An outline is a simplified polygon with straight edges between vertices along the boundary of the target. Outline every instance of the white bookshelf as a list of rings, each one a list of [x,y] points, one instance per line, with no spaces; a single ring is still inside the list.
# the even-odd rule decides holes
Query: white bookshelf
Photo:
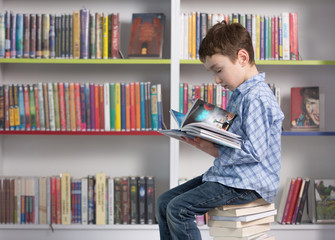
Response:
[[[44,0],[0,0],[0,11],[8,9],[15,12],[38,13],[56,13],[71,12],[84,6],[94,12],[119,12],[121,30],[120,41],[122,53],[127,56],[130,32],[131,14],[137,12],[163,12],[166,16],[166,23],[163,58],[169,60],[160,63],[126,62],[121,61],[115,64],[27,63],[0,63],[0,82],[30,83],[54,81],[97,82],[116,82],[149,81],[162,84],[164,106],[165,122],[172,127],[176,127],[173,119],[169,119],[168,112],[170,108],[179,109],[179,82],[194,83],[213,82],[213,78],[199,62],[184,63],[179,60],[179,30],[180,24],[179,13],[184,12],[199,11],[211,13],[223,12],[258,13],[269,15],[277,15],[284,11],[298,12],[299,51],[304,60],[327,60],[334,61],[335,49],[333,45],[335,34],[332,15],[335,9],[335,2],[331,0],[281,0],[232,1],[202,0],[140,0],[110,1],[104,0],[90,1],[72,0],[68,1]],[[204,172],[211,166],[213,158],[187,145],[163,136],[93,136],[27,135],[1,135],[0,140],[0,176],[30,176],[55,175],[68,170],[73,177],[82,177],[102,171],[108,176],[139,175],[154,175],[156,182],[156,198],[163,192],[177,185],[180,177],[191,178]],[[312,64],[304,63],[300,65],[264,63],[260,62],[258,69],[266,72],[267,81],[275,84],[281,88],[281,105],[286,117],[284,121],[284,131],[289,128],[290,98],[290,88],[294,86],[320,86],[320,92],[325,96],[324,110],[325,131],[334,131],[331,120],[335,118],[334,97],[333,91],[335,87],[335,64]],[[277,209],[286,177],[297,176],[316,178],[334,178],[335,162],[333,158],[335,154],[335,136],[282,136],[282,159],[281,182],[276,204]],[[159,239],[158,225],[124,225],[103,226],[87,225],[53,226],[54,232],[46,225],[0,225],[0,239],[18,239],[22,238],[37,239],[147,239]],[[273,224],[271,232],[275,235],[277,240],[285,239],[332,239],[335,232],[334,225],[305,224],[297,225],[285,225]],[[203,239],[210,239],[207,226],[201,228]]]

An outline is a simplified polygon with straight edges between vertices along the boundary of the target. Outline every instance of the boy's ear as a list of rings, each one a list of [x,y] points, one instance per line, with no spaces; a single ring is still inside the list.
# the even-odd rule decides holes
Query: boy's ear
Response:
[[[240,49],[238,53],[237,59],[240,65],[244,67],[245,66],[248,64],[249,60],[249,56],[248,52],[244,49]]]

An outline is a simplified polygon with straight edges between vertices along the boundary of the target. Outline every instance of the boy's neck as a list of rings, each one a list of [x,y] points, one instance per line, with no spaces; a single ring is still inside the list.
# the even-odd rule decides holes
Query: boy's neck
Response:
[[[245,81],[258,74],[259,73],[257,68],[255,64],[253,65],[249,65],[248,69],[249,68],[247,71],[246,70],[244,81]]]

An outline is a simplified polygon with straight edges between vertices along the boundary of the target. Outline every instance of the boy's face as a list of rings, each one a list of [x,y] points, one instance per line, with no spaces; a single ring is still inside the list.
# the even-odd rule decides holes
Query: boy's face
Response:
[[[234,64],[228,57],[221,54],[216,54],[212,56],[211,57],[207,56],[204,63],[205,68],[210,71],[214,73],[215,81],[218,85],[219,84],[225,88],[230,90],[232,91],[235,89],[245,81],[244,76],[244,70],[242,66],[239,64],[238,58]]]

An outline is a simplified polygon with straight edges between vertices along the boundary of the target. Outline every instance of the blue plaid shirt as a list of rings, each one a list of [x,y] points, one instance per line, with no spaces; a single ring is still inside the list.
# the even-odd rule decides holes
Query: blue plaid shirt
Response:
[[[265,73],[259,73],[246,81],[233,91],[226,110],[238,114],[229,130],[229,131],[242,136],[242,143],[241,150],[220,146],[219,149],[219,157],[214,159],[214,165],[203,175],[203,181],[212,181],[236,188],[254,190],[260,194],[265,201],[269,202],[273,202],[276,196],[279,184],[279,176],[281,164],[281,133],[282,123],[284,116],[276,100],[272,91],[265,82]]]

